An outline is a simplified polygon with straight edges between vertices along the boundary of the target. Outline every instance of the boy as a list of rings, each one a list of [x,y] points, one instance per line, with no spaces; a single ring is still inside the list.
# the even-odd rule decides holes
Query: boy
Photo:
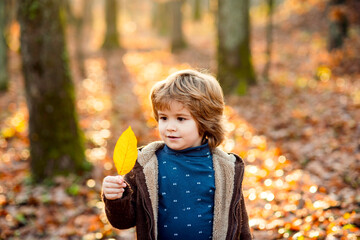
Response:
[[[250,229],[242,191],[242,183],[244,172],[244,163],[241,158],[234,154],[228,154],[217,148],[224,139],[223,113],[224,107],[224,102],[222,90],[216,79],[209,75],[192,70],[183,70],[170,75],[166,80],[158,82],[151,91],[151,99],[154,116],[158,123],[158,128],[162,141],[151,143],[139,150],[139,155],[135,166],[131,172],[124,176],[108,176],[103,179],[103,198],[105,205],[105,211],[109,221],[115,228],[124,229],[136,226],[137,239],[251,239]]]

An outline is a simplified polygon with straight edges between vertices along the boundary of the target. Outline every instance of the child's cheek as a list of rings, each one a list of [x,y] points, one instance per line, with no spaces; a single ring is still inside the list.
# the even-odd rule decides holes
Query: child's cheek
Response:
[[[158,127],[158,131],[160,136],[163,141],[164,139],[164,128],[163,124],[161,124],[159,123]]]

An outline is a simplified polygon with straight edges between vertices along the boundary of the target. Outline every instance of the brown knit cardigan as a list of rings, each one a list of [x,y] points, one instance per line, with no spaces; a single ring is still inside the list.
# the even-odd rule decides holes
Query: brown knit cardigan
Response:
[[[105,204],[105,211],[108,219],[112,226],[119,229],[127,229],[136,226],[137,238],[139,240],[157,239],[158,189],[158,168],[156,154],[156,150],[164,146],[164,142],[154,142],[141,149],[136,163],[132,171],[124,177],[129,186],[125,188],[124,194],[122,198],[113,200],[106,199],[103,194],[103,200]],[[242,189],[242,184],[244,173],[244,163],[242,159],[234,154],[228,154],[217,148],[213,152],[213,165],[215,172],[215,192],[214,203],[213,240],[227,240],[238,239],[245,240],[252,239],[248,222],[248,218],[245,206]]]

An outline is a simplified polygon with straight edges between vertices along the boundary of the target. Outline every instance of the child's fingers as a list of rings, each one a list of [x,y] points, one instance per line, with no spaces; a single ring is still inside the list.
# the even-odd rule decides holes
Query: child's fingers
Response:
[[[124,187],[121,185],[121,184],[109,182],[106,182],[103,184],[104,188],[119,188],[117,189],[122,188]]]
[[[114,189],[110,188],[111,189],[104,189],[104,191],[103,192],[106,198],[112,200],[117,199],[122,197],[124,190],[123,188],[119,189],[119,188]]]
[[[122,193],[124,192],[124,188],[104,188],[104,191],[102,191],[106,194],[115,194]]]
[[[119,184],[120,184],[124,187],[126,187],[126,183],[123,177],[124,176],[117,175],[119,176],[115,176],[117,179]]]
[[[119,176],[108,176],[104,178],[103,183],[104,184],[111,183],[121,185],[122,187],[126,187],[125,181],[124,180],[122,176],[118,175]]]
[[[122,176],[108,176],[104,178],[102,189],[103,187],[103,192],[106,198],[112,200],[117,199],[122,197],[124,190],[125,192],[124,188],[127,186]]]
[[[110,200],[112,200],[117,199],[122,197],[122,193],[119,193],[115,194],[105,194],[105,197]]]
[[[120,183],[122,180],[121,181],[122,177],[120,176],[106,176],[104,179],[105,182]]]

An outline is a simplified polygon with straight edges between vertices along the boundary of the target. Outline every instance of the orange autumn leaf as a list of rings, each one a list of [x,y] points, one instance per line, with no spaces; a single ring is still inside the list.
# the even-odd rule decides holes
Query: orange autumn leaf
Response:
[[[137,140],[135,135],[130,126],[121,134],[121,135],[116,143],[113,155],[113,159],[115,164],[115,166],[119,175],[124,175],[131,171],[135,164],[137,157],[138,153],[137,148]]]

